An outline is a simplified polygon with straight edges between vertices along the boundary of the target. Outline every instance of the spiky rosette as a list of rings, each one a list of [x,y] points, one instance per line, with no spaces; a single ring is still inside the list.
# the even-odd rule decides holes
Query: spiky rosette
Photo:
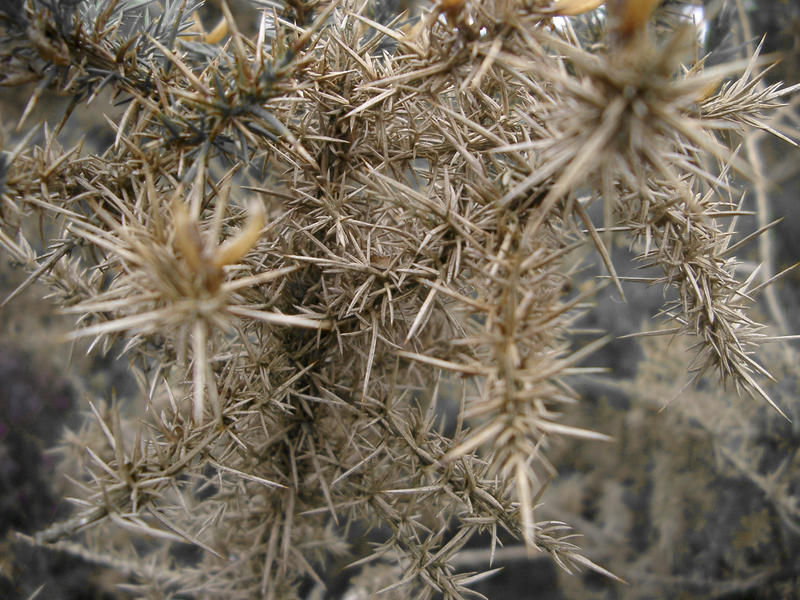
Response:
[[[747,167],[727,145],[731,127],[749,125],[775,131],[760,118],[761,111],[778,103],[783,90],[776,86],[760,90],[752,73],[760,62],[757,51],[751,60],[704,69],[701,61],[686,69],[697,35],[694,25],[682,24],[660,41],[647,27],[647,15],[630,15],[629,2],[620,2],[609,14],[614,37],[605,55],[593,54],[559,40],[551,41],[569,68],[550,72],[549,79],[555,82],[555,93],[540,118],[548,131],[544,138],[498,148],[494,151],[536,149],[536,162],[542,166],[513,186],[502,199],[506,204],[539,193],[539,214],[527,224],[527,235],[534,235],[559,203],[585,225],[622,295],[622,289],[602,237],[597,232],[581,200],[575,200],[575,190],[588,187],[592,199],[601,199],[606,227],[623,226],[645,243],[644,258],[660,263],[667,275],[664,281],[681,289],[681,301],[666,310],[682,324],[680,331],[697,335],[700,341],[695,375],[699,377],[712,367],[749,393],[769,399],[753,377],[768,374],[752,358],[761,327],[744,314],[751,300],[745,291],[750,283],[737,281],[729,255],[730,235],[719,221],[742,213],[715,198],[729,185],[723,180],[731,167],[747,173]],[[744,70],[743,75],[714,94],[721,81]]]
[[[653,32],[648,25],[657,0],[608,2],[608,34],[600,48],[584,49],[566,16],[593,9],[597,0],[446,0],[421,8],[422,17],[379,19],[383,9],[367,1],[267,3],[251,40],[223,1],[218,32],[188,37],[190,3],[170,2],[154,17],[139,0],[105,4],[105,11],[30,11],[54,2],[26,0],[23,18],[1,17],[0,59],[14,76],[39,80],[39,95],[54,86],[82,103],[106,85],[126,104],[106,147],[89,156],[78,145],[64,152],[48,130],[42,147],[3,154],[0,178],[0,244],[36,278],[56,286],[55,300],[83,324],[69,338],[94,337],[105,349],[118,340],[135,360],[145,409],[129,419],[95,402],[92,427],[64,442],[83,458],[77,515],[38,534],[39,544],[67,544],[63,538],[82,535],[88,558],[117,557],[116,566],[140,580],[136,594],[296,599],[302,584],[323,586],[331,559],[350,549],[356,566],[387,565],[392,579],[370,590],[423,599],[469,597],[468,585],[486,575],[456,572],[469,539],[485,532],[493,542],[521,540],[524,552],[547,551],[562,567],[603,569],[578,553],[565,524],[536,520],[538,502],[556,467],[547,459],[557,438],[608,439],[603,434],[568,426],[559,419],[577,399],[568,377],[588,371],[582,360],[606,339],[574,348],[575,319],[590,307],[594,286],[574,286],[574,275],[594,247],[621,289],[604,233],[594,223],[590,204],[602,201],[607,226],[626,231],[645,260],[663,270],[659,282],[677,289],[678,299],[664,307],[676,330],[700,336],[696,376],[712,368],[757,394],[760,369],[751,351],[761,332],[745,314],[756,280],[737,281],[733,254],[740,246],[725,220],[743,213],[729,197],[728,169],[746,170],[729,145],[739,127],[769,127],[760,113],[775,107],[783,91],[751,85],[759,60],[707,69],[692,60],[696,31],[686,24]],[[201,549],[195,562],[155,569],[184,542]],[[41,219],[45,252],[25,240]],[[348,545],[363,528],[373,545]],[[733,83],[719,83],[743,69],[746,75]]]

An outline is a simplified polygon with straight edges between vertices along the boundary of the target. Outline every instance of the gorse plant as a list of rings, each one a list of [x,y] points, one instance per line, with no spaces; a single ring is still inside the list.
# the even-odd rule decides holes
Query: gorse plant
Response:
[[[16,262],[50,286],[52,300],[79,321],[69,340],[90,339],[92,348],[127,354],[147,409],[142,422],[115,404],[93,404],[94,424],[64,438],[61,450],[77,479],[74,516],[35,535],[35,540],[111,565],[133,577],[130,588],[156,597],[297,598],[304,580],[322,581],[333,558],[348,554],[358,568],[382,567],[362,585],[404,598],[470,598],[469,584],[485,574],[457,573],[452,560],[476,534],[488,534],[492,548],[506,535],[550,556],[567,571],[586,567],[611,575],[581,554],[566,524],[537,520],[535,506],[555,470],[545,455],[552,438],[608,439],[605,435],[563,424],[558,417],[578,398],[568,382],[606,337],[574,349],[575,320],[588,309],[596,288],[571,284],[590,247],[623,296],[610,251],[615,238],[626,238],[640,260],[661,270],[653,281],[674,291],[661,313],[669,323],[658,332],[696,338],[693,380],[715,371],[743,393],[772,403],[758,380],[769,375],[753,356],[764,330],[747,312],[766,280],[737,271],[735,220],[745,213],[728,174],[750,170],[738,153],[740,135],[753,127],[774,131],[763,117],[792,89],[765,83],[760,57],[706,68],[698,54],[697,29],[679,2],[616,0],[588,16],[601,2],[573,0],[447,0],[384,19],[385,7],[351,0],[258,2],[260,20],[255,34],[244,34],[224,1],[221,25],[208,35],[197,25],[198,2],[134,0],[1,0],[0,84],[37,83],[22,121],[47,89],[71,98],[66,114],[38,146],[29,145],[36,130],[0,159],[0,243]],[[110,145],[97,155],[59,145],[59,134],[76,106],[90,103],[106,88],[123,108]],[[355,530],[375,529],[372,548],[351,548]]]

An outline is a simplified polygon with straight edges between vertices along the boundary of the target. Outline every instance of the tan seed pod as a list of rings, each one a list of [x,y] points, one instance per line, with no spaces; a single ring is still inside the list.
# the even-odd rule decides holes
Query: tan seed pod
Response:
[[[249,209],[249,214],[244,227],[237,235],[220,246],[214,257],[214,262],[217,267],[234,264],[240,261],[248,251],[252,249],[259,237],[265,222],[264,207],[258,202],[251,202]]]
[[[604,3],[605,0],[558,0],[552,7],[552,12],[557,15],[562,16],[574,16],[588,12],[597,8]]]
[[[175,245],[191,268],[195,271],[200,271],[202,267],[203,261],[202,255],[203,245],[202,238],[196,222],[192,220],[185,206],[181,203],[177,201],[173,204],[173,209],[175,229]]]
[[[442,11],[449,12],[453,12],[457,11],[461,9],[465,3],[465,0],[440,0],[439,6]]]
[[[205,34],[203,41],[209,44],[216,44],[223,40],[228,33],[229,28],[226,19],[222,17],[212,30]]]
[[[661,0],[614,0],[608,2],[608,8],[611,18],[612,26],[616,33],[625,37],[629,37],[645,29],[652,15],[661,3]]]
[[[216,44],[223,40],[228,33],[229,29],[228,24],[225,18],[221,18],[217,23],[210,31],[206,31],[198,14],[195,10],[192,14],[192,18],[194,22],[187,30],[187,31],[179,36],[182,39],[199,39],[203,42],[209,44]]]

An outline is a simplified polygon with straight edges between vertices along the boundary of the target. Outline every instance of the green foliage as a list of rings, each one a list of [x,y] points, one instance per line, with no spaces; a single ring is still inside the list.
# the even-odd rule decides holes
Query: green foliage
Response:
[[[0,244],[28,273],[51,286],[50,298],[80,325],[64,341],[91,340],[90,350],[124,352],[140,387],[139,411],[92,398],[92,424],[63,438],[60,452],[75,481],[73,516],[35,535],[32,541],[78,554],[127,574],[131,592],[156,597],[295,598],[310,580],[322,585],[331,562],[353,560],[362,572],[353,582],[366,596],[467,598],[484,574],[457,572],[458,555],[475,536],[522,541],[531,555],[543,551],[568,572],[586,568],[613,576],[579,551],[570,528],[558,520],[536,520],[540,497],[556,471],[546,452],[563,437],[605,442],[608,435],[560,420],[578,396],[569,381],[594,372],[583,361],[608,341],[603,336],[575,349],[576,320],[590,309],[596,285],[582,285],[578,274],[590,256],[603,265],[621,296],[624,286],[655,282],[668,290],[662,333],[693,340],[692,382],[713,371],[741,392],[779,408],[759,382],[770,375],[755,357],[764,329],[748,311],[766,282],[755,268],[741,277],[735,225],[745,213],[730,174],[755,169],[737,153],[743,134],[758,128],[786,137],[765,119],[792,89],[766,84],[758,49],[745,60],[705,68],[697,53],[697,30],[676,3],[617,1],[590,15],[564,18],[598,3],[569,0],[465,0],[428,6],[377,22],[385,8],[354,0],[263,2],[257,33],[243,33],[226,3],[220,5],[230,38],[219,45],[196,26],[195,2],[130,0],[0,2],[0,85],[36,84],[20,126],[49,89],[71,99],[56,129],[0,155]],[[123,107],[108,147],[97,153],[60,146],[59,137],[75,107],[92,103],[104,89]],[[628,283],[612,262],[613,241],[622,238],[659,275]],[[759,474],[787,521],[797,517],[791,489]],[[351,530],[372,530],[372,547],[353,547]],[[733,452],[725,437],[742,433],[729,428],[713,432],[721,453]],[[731,463],[751,465],[756,459],[732,453]],[[703,412],[704,427],[718,425]]]

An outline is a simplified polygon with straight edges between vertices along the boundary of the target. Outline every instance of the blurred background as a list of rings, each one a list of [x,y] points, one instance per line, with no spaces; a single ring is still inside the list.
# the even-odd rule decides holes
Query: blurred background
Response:
[[[566,574],[546,556],[529,558],[513,540],[497,552],[495,564],[504,570],[474,588],[492,599],[774,599],[800,599],[800,387],[797,342],[765,345],[763,359],[779,382],[767,388],[773,399],[792,419],[791,424],[764,404],[718,388],[716,380],[684,389],[689,354],[683,341],[658,338],[619,339],[589,361],[609,369],[609,375],[574,382],[585,400],[566,416],[566,423],[613,435],[613,443],[582,442],[554,446],[548,455],[561,474],[547,489],[536,518],[564,520],[581,535],[575,540],[589,558],[628,581],[626,586],[591,573]],[[49,550],[33,548],[16,540],[11,532],[33,533],[67,514],[57,457],[51,451],[67,427],[79,428],[88,407],[85,398],[135,397],[136,387],[128,374],[126,357],[87,355],[79,348],[53,345],[53,336],[74,326],[70,319],[57,314],[44,297],[48,292],[34,284],[0,310],[0,598],[29,598],[43,585],[39,598],[67,600],[132,597],[117,590],[120,574]],[[742,152],[758,164],[758,180],[738,183],[747,192],[745,209],[762,210],[761,222],[784,217],[768,236],[742,250],[743,271],[763,262],[775,274],[800,260],[800,150],[767,134],[757,132],[744,142]],[[795,0],[707,0],[694,6],[693,15],[704,20],[704,42],[712,63],[745,56],[748,45],[766,35],[763,52],[782,59],[766,80],[800,83],[800,3]],[[620,336],[658,327],[651,319],[663,302],[663,290],[630,284],[627,306],[610,290],[580,326],[605,330]],[[759,305],[757,317],[772,325],[771,335],[800,334],[800,269],[781,278]],[[113,139],[111,129],[98,115],[119,116],[120,112],[102,95],[89,107],[78,108],[62,133],[65,147],[83,137],[86,152],[101,152]],[[13,131],[32,88],[0,88],[1,146],[8,151],[22,135]],[[327,590],[311,589],[308,597],[362,600],[355,572],[332,570]],[[41,121],[57,122],[69,100],[44,94],[26,129]],[[478,541],[459,556],[458,569],[465,571],[487,570],[490,551]],[[5,256],[0,256],[0,301],[25,280],[25,274]],[[777,125],[798,135],[800,94],[794,94],[776,116]],[[231,3],[244,31],[251,31],[257,21],[255,9],[242,0]],[[641,275],[625,247],[612,250],[620,275]],[[212,28],[221,14],[212,1],[199,14],[207,30]],[[394,1],[377,6],[375,17],[387,22],[401,7]],[[745,233],[760,227],[756,217],[740,225]],[[586,278],[601,271],[586,270]]]

